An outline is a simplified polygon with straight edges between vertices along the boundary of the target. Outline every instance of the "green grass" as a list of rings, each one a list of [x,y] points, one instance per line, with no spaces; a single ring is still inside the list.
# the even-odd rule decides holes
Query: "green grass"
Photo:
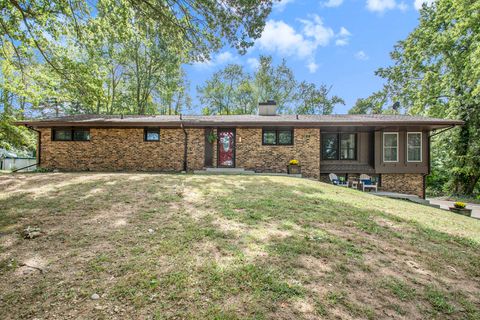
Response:
[[[190,319],[349,318],[377,319],[386,317],[476,319],[479,315],[480,293],[477,284],[480,278],[480,221],[421,205],[377,197],[364,193],[313,181],[280,177],[238,176],[204,176],[153,174],[43,174],[3,175],[0,179],[0,240],[0,291],[2,295],[0,318],[28,318],[33,317]],[[39,226],[44,233],[41,237],[30,240],[21,239],[19,232],[27,226]],[[102,296],[98,301],[89,299],[94,292]]]

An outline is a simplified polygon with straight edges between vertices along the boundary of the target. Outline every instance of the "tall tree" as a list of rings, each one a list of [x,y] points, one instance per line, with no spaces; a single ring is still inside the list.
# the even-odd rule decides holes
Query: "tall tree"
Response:
[[[275,100],[277,103],[277,111],[283,113],[291,113],[294,107],[292,104],[295,99],[295,91],[297,87],[297,83],[293,71],[286,65],[286,61],[284,58],[279,65],[275,66],[273,64],[271,56],[261,56],[259,60],[259,66],[254,75],[254,84],[256,91],[257,102],[271,100]]]
[[[235,64],[230,64],[223,69],[218,71],[213,74],[212,78],[207,80],[203,86],[199,86],[197,90],[198,90],[200,101],[204,107],[202,111],[205,114],[234,114],[243,113],[244,109],[238,104],[243,90],[245,90],[245,82],[248,78],[243,69],[242,66]]]
[[[384,90],[373,93],[370,97],[364,99],[360,98],[356,101],[355,105],[349,110],[349,114],[379,114],[385,112],[384,107],[386,107],[387,97]]]
[[[183,77],[179,76],[181,63],[208,59],[211,53],[228,44],[243,53],[260,35],[272,5],[272,0],[249,1],[245,0],[222,1],[216,0],[152,0],[101,0],[97,1],[79,0],[44,0],[32,1],[0,0],[0,61],[6,61],[8,68],[0,74],[2,98],[0,113],[5,128],[10,128],[12,120],[26,116],[56,114],[61,112],[74,113],[173,113],[180,112],[180,104],[189,104],[189,99]],[[2,134],[2,140],[7,141],[10,134]],[[15,80],[21,80],[22,84],[14,87]],[[15,72],[14,82],[8,81]],[[9,129],[2,132],[14,132]]]
[[[433,142],[442,146],[433,149],[446,149],[445,160],[438,162],[447,164],[439,170],[448,170],[449,181],[448,190],[455,193],[471,195],[480,178],[480,22],[480,2],[467,0],[438,0],[429,5],[424,5],[420,12],[419,24],[405,40],[398,42],[391,54],[393,65],[389,67],[380,69],[375,73],[387,80],[384,89],[390,101],[399,101],[408,113],[459,119],[465,121],[465,125],[439,137]]]
[[[241,65],[232,64],[214,73],[211,79],[206,80],[205,84],[197,88],[200,100],[204,107],[202,111],[205,114],[252,114],[257,111],[258,103],[270,100],[277,101],[277,112],[282,113],[325,114],[331,114],[336,104],[344,104],[344,100],[337,96],[328,97],[331,89],[324,85],[317,86],[312,83],[303,82],[299,83],[295,78],[293,71],[288,67],[284,59],[279,65],[274,65],[270,56],[261,56],[259,68],[251,74],[246,72]]]
[[[330,98],[328,96],[332,87],[329,88],[323,84],[318,87],[314,84],[303,81],[298,86],[297,99],[296,97],[297,104],[295,107],[295,112],[298,114],[332,114],[334,107],[338,104],[345,104],[344,100],[338,96],[335,95]]]

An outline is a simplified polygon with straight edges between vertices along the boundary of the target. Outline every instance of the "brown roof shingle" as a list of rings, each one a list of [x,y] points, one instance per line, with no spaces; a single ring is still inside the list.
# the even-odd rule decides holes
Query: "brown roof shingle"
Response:
[[[462,125],[463,121],[448,119],[431,118],[419,116],[399,115],[361,115],[339,114],[337,115],[279,115],[271,116],[249,115],[213,115],[209,116],[199,115],[156,115],[152,116],[138,115],[76,115],[53,118],[18,121],[16,125],[25,125],[37,127],[62,126],[147,126],[158,126],[177,127],[183,125],[187,127],[198,126],[261,126],[276,125],[312,127],[329,126],[390,126],[421,125],[437,127],[444,127],[454,125]]]

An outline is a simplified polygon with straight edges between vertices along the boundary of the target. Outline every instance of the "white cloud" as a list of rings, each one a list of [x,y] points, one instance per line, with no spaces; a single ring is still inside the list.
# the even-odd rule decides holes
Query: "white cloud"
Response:
[[[335,42],[336,45],[339,46],[344,46],[348,45],[348,39],[337,39]]]
[[[428,5],[426,6],[429,6],[433,4],[435,0],[415,0],[414,3],[414,7],[418,10],[422,8],[422,6],[424,3]]]
[[[197,62],[192,65],[194,66],[201,69],[208,68],[229,63],[234,61],[236,59],[235,58],[231,52],[227,51],[220,53],[213,59],[201,62]]]
[[[290,25],[281,20],[268,20],[261,36],[256,42],[255,47],[260,50],[270,53],[276,53],[283,57],[294,57],[299,59],[306,60],[306,66],[312,74],[319,68],[315,61],[315,53],[318,48],[328,46],[333,40],[338,45],[346,45],[351,34],[346,28],[342,27],[337,34],[333,29],[325,25],[322,20],[318,15],[313,15],[308,19],[297,19],[302,25],[301,30],[296,30]]]
[[[341,27],[339,34],[339,36],[350,36],[351,34],[345,27]]]
[[[404,11],[408,10],[408,5],[404,2],[402,2],[397,5],[398,9],[399,9],[403,12],[406,12]]]
[[[312,20],[308,20],[300,19],[298,20],[304,24],[303,32],[305,36],[310,37],[315,39],[315,44],[317,45],[324,46],[328,45],[330,41],[335,35],[334,31],[330,27],[325,27],[321,19],[318,15],[314,15]]]
[[[341,27],[340,32],[336,35],[337,39],[335,42],[335,45],[340,46],[344,46],[348,44],[349,43],[349,39],[351,35],[351,34],[345,27]]]
[[[307,66],[308,69],[310,73],[315,73],[317,70],[319,66],[319,65],[312,61],[313,62],[310,62]]]
[[[323,3],[323,6],[328,7],[336,7],[340,6],[343,2],[343,0],[328,0],[328,1]]]
[[[273,5],[273,9],[278,11],[281,12],[285,9],[286,5],[295,1],[296,0],[280,0],[279,2],[275,2]]]
[[[360,51],[358,51],[355,55],[355,57],[356,59],[364,61],[369,59],[368,55],[362,50]]]
[[[408,9],[408,5],[403,2],[398,3],[394,0],[367,0],[366,6],[369,11],[382,13],[388,10],[399,9],[402,11],[404,11]]]
[[[248,58],[247,61],[248,66],[252,69],[254,70],[258,68],[259,66],[259,60],[256,58]]]
[[[228,63],[234,60],[233,56],[230,52],[226,51],[217,55],[216,60],[216,64],[221,64]]]
[[[260,49],[270,52],[276,52],[283,56],[296,56],[302,58],[312,55],[316,47],[313,41],[305,39],[303,35],[297,32],[289,25],[282,21],[268,20],[261,37],[257,40],[257,44]]]

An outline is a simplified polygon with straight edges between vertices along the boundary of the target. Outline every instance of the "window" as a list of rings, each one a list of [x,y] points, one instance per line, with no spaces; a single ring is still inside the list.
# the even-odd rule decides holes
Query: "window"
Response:
[[[262,139],[262,144],[265,145],[293,145],[293,130],[291,129],[265,129],[263,130]]]
[[[394,132],[390,133],[384,133],[383,136],[383,161],[386,162],[398,162],[398,134],[397,132]]]
[[[90,133],[89,129],[81,128],[60,128],[58,129],[52,129],[52,140],[57,141],[89,141],[90,139]]]
[[[334,133],[326,133],[321,135],[322,143],[322,158],[325,160],[338,160],[338,134]]]
[[[322,149],[322,160],[356,160],[356,133],[321,133]]]
[[[160,132],[159,128],[146,128],[144,132],[144,140],[147,141],[159,141],[160,139]]]
[[[421,162],[422,160],[422,133],[420,132],[408,132],[407,135],[407,161],[410,162]]]
[[[89,141],[90,139],[90,134],[89,130],[80,129],[76,129],[74,130],[73,131],[73,140],[76,141]]]
[[[356,135],[354,134],[340,134],[340,159],[343,160],[355,160],[356,156],[355,154],[356,152]]]

